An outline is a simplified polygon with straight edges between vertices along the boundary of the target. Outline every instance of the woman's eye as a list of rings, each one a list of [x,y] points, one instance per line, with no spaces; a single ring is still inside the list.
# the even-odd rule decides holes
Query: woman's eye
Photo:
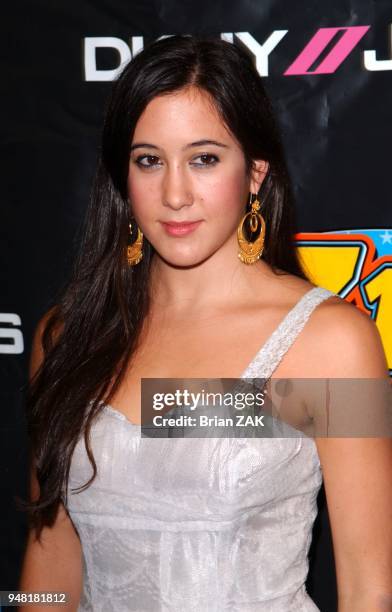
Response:
[[[192,161],[191,164],[198,167],[203,167],[212,166],[219,162],[219,158],[215,155],[206,153],[202,154],[193,159],[196,160],[200,158],[201,162]],[[145,168],[152,168],[161,165],[157,161],[159,157],[151,155],[140,155],[135,159],[135,163],[139,166]]]
[[[157,164],[156,162],[150,163],[152,159],[153,160],[157,160],[158,158],[157,156],[147,155],[142,155],[138,157],[137,157],[135,161],[136,164],[145,168],[150,168],[156,166]],[[143,161],[144,159],[148,160],[148,163],[142,163],[142,159]]]
[[[202,163],[196,163],[193,165],[200,166],[212,166],[216,164],[219,160],[217,156],[210,154],[205,153],[200,155],[196,158],[194,159],[203,159]]]

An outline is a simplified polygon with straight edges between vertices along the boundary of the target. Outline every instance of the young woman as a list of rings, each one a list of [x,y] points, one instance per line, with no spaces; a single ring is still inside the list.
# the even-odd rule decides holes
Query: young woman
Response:
[[[292,612],[318,610],[305,590],[312,525],[316,515],[316,499],[323,477],[332,529],[339,594],[339,612],[387,610],[391,604],[391,441],[386,438],[248,438],[153,439],[140,437],[141,378],[226,378],[253,377],[300,378],[388,378],[386,360],[375,324],[364,314],[328,290],[312,285],[299,264],[293,242],[294,226],[289,179],[274,118],[259,75],[246,53],[228,42],[175,35],[150,44],[128,64],[113,88],[104,125],[101,156],[72,283],[38,326],[33,346],[28,417],[32,443],[32,524],[20,584],[22,590],[65,591],[71,596],[67,609],[83,611],[235,611]]]

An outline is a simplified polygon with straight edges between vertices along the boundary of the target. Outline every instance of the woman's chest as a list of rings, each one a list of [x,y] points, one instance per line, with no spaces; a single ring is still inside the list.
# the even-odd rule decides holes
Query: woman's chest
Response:
[[[148,380],[179,380],[184,385],[198,379],[202,388],[202,380],[208,386],[210,380],[227,379],[227,388],[240,378],[248,367],[253,364],[258,377],[263,378],[263,368],[269,364],[268,351],[260,352],[264,342],[255,333],[251,338],[238,332],[223,325],[218,330],[207,328],[197,333],[190,333],[188,327],[183,334],[179,331],[171,336],[157,334],[156,338],[149,337],[133,355],[131,363],[127,366],[120,384],[113,394],[107,400],[109,404],[125,415],[132,423],[139,424],[141,420],[141,410],[144,409],[143,395],[148,387]],[[297,349],[290,352],[276,368],[274,374],[275,378],[285,378],[298,376],[305,371],[301,354]],[[115,384],[112,378],[111,385]]]
[[[97,477],[89,488],[70,499],[70,509],[86,513],[106,508],[112,513],[167,522],[210,520],[232,521],[252,509],[272,504],[281,498],[295,497],[310,490],[313,481],[314,486],[319,486],[319,464],[313,441],[309,439],[295,438],[236,439],[232,438],[140,438],[139,429],[106,412],[93,433],[92,448],[97,464]],[[69,487],[79,487],[90,478],[92,473],[83,442],[79,442],[74,454],[70,474]]]

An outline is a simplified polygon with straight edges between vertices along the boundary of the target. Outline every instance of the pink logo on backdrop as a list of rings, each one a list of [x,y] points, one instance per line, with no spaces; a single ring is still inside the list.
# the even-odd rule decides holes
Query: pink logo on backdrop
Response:
[[[305,47],[299,55],[283,74],[285,75],[326,74],[336,72],[336,70],[370,28],[370,26],[353,26],[346,27],[320,28]],[[327,54],[315,70],[309,68],[313,65],[336,35],[340,31],[344,32],[333,47]]]

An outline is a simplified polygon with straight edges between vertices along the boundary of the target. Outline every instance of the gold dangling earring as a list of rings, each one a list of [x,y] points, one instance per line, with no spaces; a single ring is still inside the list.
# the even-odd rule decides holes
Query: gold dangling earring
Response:
[[[265,222],[261,214],[258,212],[260,208],[260,204],[256,196],[256,198],[251,207],[251,211],[247,212],[242,218],[237,230],[237,236],[239,247],[238,256],[243,263],[248,264],[253,264],[260,258],[264,248],[265,228]],[[244,235],[243,226],[245,221],[250,215],[249,224],[252,235],[260,226],[260,231],[255,241],[249,242]],[[251,202],[252,196],[251,192],[249,204]]]
[[[131,242],[132,223],[129,223],[129,230],[127,250],[127,256],[128,264],[133,266],[139,263],[143,256],[142,248],[143,242],[143,234],[139,228],[137,228],[137,237],[134,243]]]

